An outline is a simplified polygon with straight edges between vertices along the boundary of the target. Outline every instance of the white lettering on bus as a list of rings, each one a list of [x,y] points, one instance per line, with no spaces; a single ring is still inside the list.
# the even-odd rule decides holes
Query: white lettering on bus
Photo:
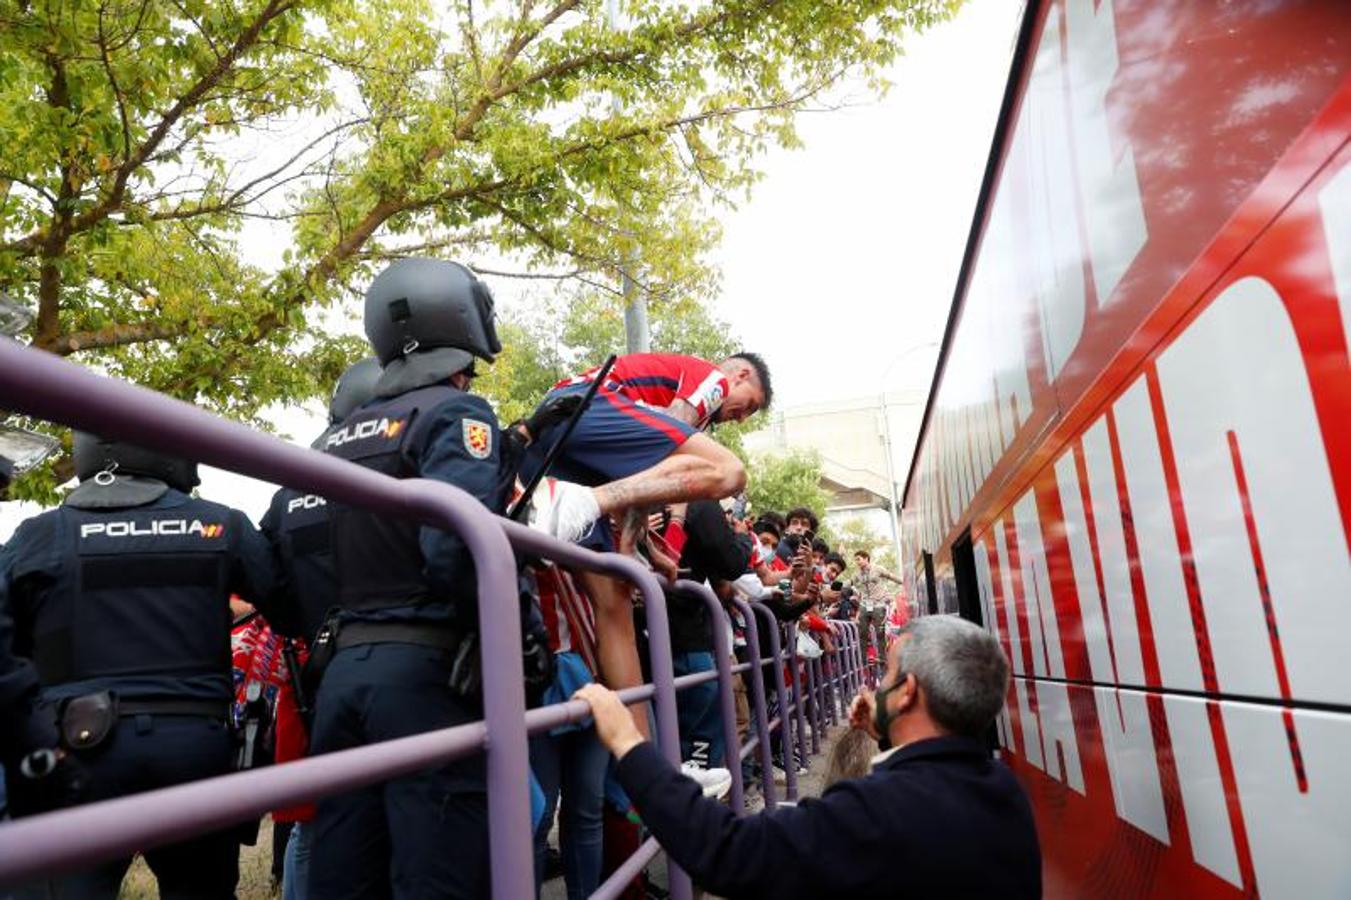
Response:
[[[1196,640],[1156,427],[1145,378],[1138,378],[1112,405],[1134,534],[1149,538],[1135,542],[1151,622],[1152,636],[1163,686],[1194,691],[1204,690]],[[1234,884],[1242,886],[1213,732],[1204,702],[1172,702],[1179,698],[1165,698],[1164,709],[1194,859],[1201,865]]]
[[[1324,233],[1333,272],[1336,292],[1340,305],[1342,322],[1347,348],[1351,353],[1351,163],[1343,166],[1320,191],[1318,198]]]
[[[1055,467],[1085,641],[1093,680],[1099,683],[1144,686],[1146,682],[1116,480],[1108,442],[1106,419],[1099,419],[1082,437],[1083,472],[1079,470],[1074,453],[1063,454]],[[1159,769],[1145,693],[1095,685],[1093,692],[1113,798],[1118,816],[1166,844],[1169,840]]]
[[[1234,282],[1161,354],[1157,366],[1219,688],[1229,694],[1340,703],[1351,697],[1351,669],[1345,665],[1345,637],[1351,630],[1351,559],[1299,342],[1281,297],[1268,281],[1250,276]],[[1288,882],[1289,859],[1303,858],[1297,892],[1303,896],[1332,895],[1345,863],[1336,853],[1321,857],[1310,849],[1351,831],[1345,760],[1351,757],[1351,731],[1321,726],[1318,714],[1301,713],[1300,717],[1221,703],[1258,888],[1265,895]]]
[[[1123,275],[1146,242],[1148,234],[1141,193],[1131,146],[1126,140],[1119,152],[1113,151],[1105,101],[1119,68],[1113,0],[1066,0],[1068,65],[1075,161],[1098,307],[1107,306]]]

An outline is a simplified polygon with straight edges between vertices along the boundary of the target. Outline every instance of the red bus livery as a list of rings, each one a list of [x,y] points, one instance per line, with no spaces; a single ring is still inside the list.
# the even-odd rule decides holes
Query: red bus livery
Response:
[[[1326,2],[1159,2],[1144,0],[1057,0],[1028,6],[920,440],[905,489],[903,528],[910,590],[929,611],[971,617],[999,636],[1010,656],[1015,678],[998,729],[1002,752],[1028,788],[1039,821],[1047,896],[1351,898],[1351,207],[1351,4]]]

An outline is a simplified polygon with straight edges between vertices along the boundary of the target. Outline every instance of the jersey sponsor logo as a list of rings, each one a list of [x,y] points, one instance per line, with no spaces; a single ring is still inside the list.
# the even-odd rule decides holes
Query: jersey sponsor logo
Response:
[[[293,513],[298,510],[313,509],[326,506],[326,500],[322,497],[310,494],[294,498],[289,501],[287,505],[287,513]]]
[[[489,425],[481,421],[465,418],[463,422],[463,430],[464,442],[466,449],[472,457],[479,459],[486,459],[491,455],[492,447],[492,430]]]
[[[329,435],[325,442],[325,450],[345,445],[352,442],[377,437],[388,440],[398,437],[405,425],[405,420],[382,417],[347,425]]]
[[[166,519],[147,522],[123,521],[96,522],[81,524],[80,538],[99,536],[114,538],[149,536],[187,536],[196,535],[203,538],[217,538],[224,535],[225,529],[224,524],[214,523],[204,523],[199,520],[173,519]]]

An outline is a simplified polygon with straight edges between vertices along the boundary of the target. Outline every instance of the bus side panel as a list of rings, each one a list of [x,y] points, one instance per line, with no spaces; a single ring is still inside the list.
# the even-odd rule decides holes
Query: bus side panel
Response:
[[[998,728],[1005,756],[1029,789],[1043,842],[1048,896],[1351,897],[1351,669],[1343,661],[1351,620],[1351,355],[1351,6],[1340,4],[1151,4],[1065,1],[1048,5],[958,325],[907,491],[904,524],[910,565],[932,553],[940,596],[951,591],[951,541],[969,523],[981,614],[1010,656],[1015,677]],[[1083,85],[1099,84],[1110,72],[1098,121],[1082,102]],[[1102,149],[1104,122],[1113,165],[1084,171],[1085,147]],[[1092,67],[1074,50],[1089,24],[1096,30]],[[1140,217],[1131,212],[1130,185],[1139,189]]]
[[[1064,687],[1071,711],[1093,725],[1081,733],[1083,792],[1068,784],[1074,767],[1057,742],[1054,716],[1045,711],[1041,767],[1020,754],[1011,764],[1028,789],[1043,846],[1045,891],[1047,897],[1088,896],[1099,898],[1243,897],[1243,883],[1254,885],[1263,898],[1351,897],[1351,870],[1346,863],[1346,835],[1351,832],[1351,773],[1343,763],[1351,752],[1351,713],[1297,710],[1287,714],[1296,729],[1308,738],[1302,770],[1290,767],[1283,735],[1287,713],[1275,706],[1073,685]],[[1238,781],[1234,796],[1226,795],[1217,767],[1196,750],[1213,719],[1222,719],[1233,738],[1228,751]],[[1097,721],[1115,722],[1144,714],[1155,735],[1149,744],[1096,730]],[[1045,699],[1049,685],[1020,679],[1012,694]]]
[[[1158,315],[1160,299],[1190,273],[1191,303],[1271,219],[1234,214],[1340,88],[1351,67],[1351,5],[1334,3],[1160,2],[1153,0],[1057,0],[1043,7],[1030,61],[979,238],[973,266],[905,503],[924,512],[906,530],[907,550],[938,552],[968,523],[976,534],[988,525],[969,511],[1003,506],[995,492],[1012,489],[1033,455],[1044,452],[1048,431],[1104,385],[1104,374],[1123,379],[1159,332],[1145,326]],[[1283,202],[1336,147],[1335,128],[1319,151],[1267,189]],[[1222,247],[1211,246],[1222,227],[1229,235]]]

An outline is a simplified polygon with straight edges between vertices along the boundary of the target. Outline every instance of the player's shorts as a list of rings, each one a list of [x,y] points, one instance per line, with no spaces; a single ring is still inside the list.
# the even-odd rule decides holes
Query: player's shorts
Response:
[[[619,393],[603,388],[597,393],[568,438],[561,455],[548,474],[553,477],[594,487],[638,473],[656,465],[674,452],[697,431],[694,427],[663,413],[641,406]],[[564,426],[560,425],[546,431],[530,448],[521,476],[528,477],[543,459]],[[545,399],[561,395],[586,393],[587,384],[554,389]]]
[[[603,388],[597,393],[569,436],[561,454],[548,473],[550,477],[594,487],[639,473],[656,465],[676,451],[698,429],[666,414],[641,406],[619,393]],[[523,482],[532,476],[565,426],[559,425],[544,432],[531,446],[521,467],[520,476]],[[602,521],[594,530],[597,538],[578,542],[594,549],[614,549],[609,529]],[[588,385],[580,384],[554,389],[545,399],[566,394],[584,394]]]

